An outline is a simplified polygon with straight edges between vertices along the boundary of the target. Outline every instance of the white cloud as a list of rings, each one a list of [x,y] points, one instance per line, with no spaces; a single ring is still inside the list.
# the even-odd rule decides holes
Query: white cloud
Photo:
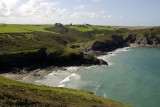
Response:
[[[9,8],[14,6],[18,4],[17,3],[21,0],[1,0],[0,2],[2,2],[6,4]]]
[[[91,12],[82,11],[78,12],[75,12],[69,16],[71,17],[69,18],[80,18],[78,19],[83,18],[93,18],[91,19],[98,18],[111,18],[112,16],[113,15],[109,15],[99,14],[95,12]],[[104,13],[104,12],[103,11],[103,13]]]
[[[25,4],[24,4],[18,8],[18,11],[19,15],[25,16],[29,16],[34,15],[32,16],[37,15],[42,15],[49,12],[52,13],[54,13],[56,9],[52,8],[56,5],[58,5],[58,3],[56,2],[51,2],[51,3],[43,1],[44,0],[29,0],[29,2],[28,2]]]
[[[2,17],[3,16],[4,17],[9,16],[13,14],[14,14],[14,8],[20,0],[1,0],[0,3],[0,16]]]
[[[55,7],[55,6],[59,4],[58,2],[50,2],[43,0],[27,0],[29,1],[25,3],[20,5],[18,8],[18,6],[13,8],[14,9],[9,10],[8,7],[11,7],[16,6],[17,3],[13,3],[7,4],[10,2],[0,2],[0,23],[33,23],[37,24],[39,23],[41,24],[52,23],[64,21],[65,18],[69,17],[67,10],[68,9],[59,9]],[[7,16],[4,18],[2,17]],[[16,0],[17,1],[19,0]],[[1,22],[2,21],[4,22]]]
[[[86,9],[90,7],[87,5],[82,5],[84,4],[76,6],[75,5],[74,9]]]
[[[111,18],[113,16],[111,15],[106,15],[108,16],[105,15],[101,17],[106,18]]]
[[[96,22],[98,22],[94,20],[108,18],[112,17],[108,15],[107,17],[106,12],[107,11],[94,12],[86,11],[84,10],[90,7],[89,5],[79,5],[75,7],[75,10],[69,10],[66,8],[57,8],[59,4],[58,2],[51,2],[44,0],[29,0],[26,2],[20,2],[23,0],[0,0],[0,23],[15,23],[24,24],[52,24],[57,22],[66,23],[77,23],[91,22],[91,21]]]
[[[93,18],[99,18],[100,16],[100,15],[94,12],[87,12],[83,11],[85,12],[76,12],[70,15],[70,18],[82,18],[86,17]]]
[[[0,2],[0,16],[2,17],[3,15],[3,18],[6,14],[8,10],[7,9],[6,4],[5,6],[4,2]]]

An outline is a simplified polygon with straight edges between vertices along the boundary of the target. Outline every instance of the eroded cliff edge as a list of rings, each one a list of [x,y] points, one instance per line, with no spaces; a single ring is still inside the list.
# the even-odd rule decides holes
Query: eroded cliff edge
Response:
[[[108,52],[112,51],[118,48],[122,48],[128,46],[134,47],[136,46],[159,47],[160,41],[160,28],[158,27],[143,29],[130,30],[126,28],[114,29],[109,27],[95,26],[87,25],[89,26],[66,26],[60,25],[62,26],[56,26],[44,29],[48,32],[32,31],[34,32],[11,33],[0,33],[0,72],[6,72],[15,71],[21,69],[31,70],[39,68],[44,68],[50,66],[79,66],[102,65],[109,65],[105,61],[95,58],[100,55],[104,55]]]

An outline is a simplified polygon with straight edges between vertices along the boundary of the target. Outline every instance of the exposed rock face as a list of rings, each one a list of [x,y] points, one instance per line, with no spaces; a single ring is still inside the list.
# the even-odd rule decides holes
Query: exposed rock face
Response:
[[[105,43],[103,42],[97,41],[93,44],[92,49],[93,50],[106,51],[107,51],[107,47]]]
[[[160,47],[160,40],[159,36],[153,33],[154,34],[150,33],[152,34],[138,34],[134,33],[136,34],[132,33],[134,34],[128,34],[124,39],[123,34],[121,35],[113,35],[111,40],[107,40],[103,42],[99,41],[97,41],[92,45],[91,50],[96,51],[107,52],[112,51],[118,48],[121,48],[126,46],[137,47]]]
[[[112,51],[118,48],[122,48],[122,47],[126,46],[126,43],[122,36],[123,35],[113,35],[112,38],[107,40],[103,42],[99,41],[97,41],[93,44],[92,49],[93,50],[99,51],[106,52]]]
[[[141,31],[142,30],[134,31],[123,30],[111,32],[113,31],[101,31],[96,30],[88,32],[83,32],[77,31],[73,29],[69,29],[64,27],[57,27],[53,28],[48,29],[65,35],[64,37],[69,37],[64,40],[58,36],[53,38],[55,41],[59,41],[60,44],[63,44],[63,46],[66,46],[69,40],[70,43],[75,42],[76,42],[77,38],[84,40],[85,42],[84,38],[78,38],[80,37],[84,37],[88,40],[91,38],[97,41],[92,44],[94,45],[87,47],[87,48],[80,45],[74,45],[70,47],[73,48],[80,50],[83,53],[79,54],[71,54],[67,56],[60,56],[59,53],[55,53],[47,54],[46,49],[41,49],[37,52],[20,53],[12,54],[6,54],[0,55],[0,68],[1,70],[5,70],[20,69],[26,68],[30,70],[38,68],[42,68],[50,66],[78,66],[85,65],[83,66],[96,65],[109,65],[104,61],[96,58],[96,56],[102,55],[106,55],[107,52],[112,51],[118,48],[121,48],[127,46],[135,47],[139,46],[154,47],[160,47],[160,35],[159,37],[160,32],[159,29],[152,29]],[[98,39],[94,39],[94,34],[102,34],[102,33],[107,35],[102,38]]]
[[[90,54],[72,54],[68,56],[62,56],[60,57],[56,55],[58,54],[51,54],[47,55],[46,50],[47,49],[41,49],[37,52],[29,53],[22,53],[12,54],[0,55],[0,69],[1,67],[0,74],[3,71],[9,71],[7,72],[14,70],[19,69],[17,70],[26,68],[28,70],[33,70],[39,68],[45,68],[51,66],[79,66],[84,65],[82,66],[99,65],[109,65],[105,61],[98,59]]]
[[[83,59],[84,63],[85,64],[90,65],[94,65],[92,64],[97,65],[108,65],[108,63],[101,59],[98,59],[93,56],[88,54],[84,54],[84,61]]]

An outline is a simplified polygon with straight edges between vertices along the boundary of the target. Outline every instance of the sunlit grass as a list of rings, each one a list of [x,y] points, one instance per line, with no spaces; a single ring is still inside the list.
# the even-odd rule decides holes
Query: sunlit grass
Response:
[[[116,30],[116,29],[103,26],[69,26],[69,28],[72,28],[79,31],[85,32],[95,30]]]
[[[16,33],[31,32],[36,31],[47,32],[51,32],[44,29],[46,28],[54,27],[54,25],[21,25],[7,24],[0,24],[0,33]]]

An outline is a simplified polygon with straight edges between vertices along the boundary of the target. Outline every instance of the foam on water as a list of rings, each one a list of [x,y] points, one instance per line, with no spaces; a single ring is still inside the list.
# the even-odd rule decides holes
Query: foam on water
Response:
[[[129,47],[123,47],[125,48],[120,48],[114,51],[113,53],[117,54],[118,53],[124,51],[125,52],[126,51],[130,51],[132,49]]]
[[[100,87],[100,84],[98,84],[95,89],[94,95],[95,94],[96,94]]]
[[[103,91],[103,97],[106,98],[107,98],[107,96],[106,92]]]
[[[80,80],[80,75],[76,74],[77,73],[73,73],[61,81],[58,87],[64,87],[66,82],[68,82],[72,80]]]
[[[95,65],[91,66],[85,67],[83,68],[93,68],[97,66]]]
[[[59,70],[58,71],[54,71],[46,76],[45,76],[39,80],[36,80],[35,83],[37,84],[41,84],[49,86],[54,86],[55,87],[59,86],[60,82],[73,73],[65,71]]]
[[[66,71],[75,72],[81,67],[74,66],[70,66],[72,67],[63,67],[68,70]]]

